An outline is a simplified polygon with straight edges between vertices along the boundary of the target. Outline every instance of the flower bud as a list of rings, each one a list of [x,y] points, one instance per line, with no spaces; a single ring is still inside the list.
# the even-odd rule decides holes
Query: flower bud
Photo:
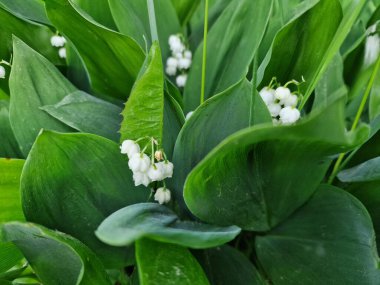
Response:
[[[154,155],[157,161],[160,161],[164,159],[163,152],[161,150],[157,150],[159,151],[156,151]]]

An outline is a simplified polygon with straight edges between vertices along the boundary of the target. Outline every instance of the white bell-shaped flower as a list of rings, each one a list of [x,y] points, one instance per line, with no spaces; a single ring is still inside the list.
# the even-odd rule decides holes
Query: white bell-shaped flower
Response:
[[[272,103],[267,106],[270,113],[272,117],[277,117],[279,114],[281,110],[281,105],[276,103]]]
[[[173,57],[169,57],[167,60],[166,65],[168,66],[177,68],[178,64],[178,59]]]
[[[147,173],[138,172],[134,172],[133,174],[133,178],[135,185],[136,186],[143,185],[147,187],[152,181],[150,179]]]
[[[194,111],[191,111],[187,113],[185,117],[185,120],[187,120],[193,115]]]
[[[264,87],[259,93],[262,99],[267,106],[274,103],[275,99],[274,92],[275,92],[274,90],[267,87]]]
[[[294,107],[296,106],[298,102],[298,98],[297,95],[292,94],[286,97],[282,100],[281,99],[280,104],[285,106]]]
[[[286,106],[288,107],[284,107],[280,112],[279,117],[280,115],[280,120],[283,125],[289,125],[295,123],[300,117],[300,112],[297,108]]]
[[[128,163],[129,168],[134,172],[147,172],[150,166],[150,158],[144,153],[136,153],[132,155]]]
[[[184,53],[184,57],[191,60],[192,58],[192,52],[189,50],[185,50]]]
[[[66,39],[64,37],[56,35],[55,35],[51,37],[50,41],[52,46],[57,47],[63,47],[65,45],[66,41]]]
[[[4,67],[0,65],[0,78],[4,79],[6,74],[6,71]]]
[[[275,98],[281,101],[282,101],[291,95],[291,91],[288,88],[284,87],[278,87],[275,91]]]
[[[167,66],[165,69],[166,74],[170,76],[172,76],[176,75],[177,71],[177,68],[173,66]]]
[[[171,199],[171,193],[169,189],[161,187],[157,189],[155,194],[154,196],[154,200],[158,202],[160,204],[168,203]]]
[[[150,167],[147,173],[148,173],[149,179],[152,181],[161,181],[165,178],[164,175],[164,170],[161,164],[159,163],[155,163],[152,165],[150,165]]]
[[[131,140],[125,140],[122,142],[121,149],[121,153],[123,154],[127,154],[130,160],[133,154],[140,153],[140,148],[138,144],[135,141]]]
[[[58,50],[59,57],[65,59],[66,57],[66,48],[63,47]]]
[[[182,58],[178,60],[178,68],[181,69],[186,69],[190,68],[191,64],[191,60],[187,58]]]
[[[180,37],[176,35],[171,35],[169,38],[169,44],[170,48],[173,53],[182,53],[185,49],[185,47],[181,41]]]
[[[186,84],[187,78],[187,74],[180,74],[182,75],[178,75],[176,79],[176,83],[178,87],[184,87]]]
[[[162,168],[164,178],[171,178],[173,174],[173,171],[174,167],[173,163],[172,163],[168,161],[165,161],[157,163],[160,164]]]

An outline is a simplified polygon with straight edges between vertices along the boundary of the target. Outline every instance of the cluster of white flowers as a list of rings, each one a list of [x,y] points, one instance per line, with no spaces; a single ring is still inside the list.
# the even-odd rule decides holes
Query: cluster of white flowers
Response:
[[[260,95],[267,107],[272,117],[274,125],[290,125],[294,123],[300,119],[300,112],[297,108],[298,100],[298,96],[290,91],[290,89],[285,86],[279,86],[275,89],[271,88],[271,83],[269,86],[265,87],[260,91]],[[298,84],[295,80],[291,82]]]
[[[182,40],[182,37],[179,35],[171,35],[169,38],[169,43],[170,49],[172,53],[171,57],[168,58],[166,64],[166,71],[167,75],[172,76],[176,76],[176,83],[178,87],[184,87],[186,83],[187,79],[187,71],[190,67],[192,62],[192,52],[186,48],[186,46]]]
[[[55,47],[59,48],[58,53],[59,57],[62,58],[66,58],[66,47],[65,49],[66,40],[63,36],[55,35],[51,37],[50,41],[52,46]]]
[[[6,75],[6,71],[4,67],[0,65],[0,78],[3,79],[4,79]]]
[[[133,179],[136,186],[143,185],[147,187],[151,182],[158,181],[163,181],[167,178],[171,178],[173,174],[173,163],[167,160],[163,150],[157,150],[149,157],[143,150],[141,151],[138,143],[133,140],[124,140],[121,146],[121,153],[127,155],[129,159],[128,165],[133,174]],[[158,188],[154,196],[155,200],[161,204],[169,202],[171,198],[170,190],[165,187],[164,181],[164,187]],[[156,141],[152,139],[150,141],[153,151],[155,149]]]

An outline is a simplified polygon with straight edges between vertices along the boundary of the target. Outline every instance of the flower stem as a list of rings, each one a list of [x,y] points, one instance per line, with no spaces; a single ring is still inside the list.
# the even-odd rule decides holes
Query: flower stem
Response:
[[[208,23],[208,14],[209,0],[205,0],[205,6],[204,25],[204,34],[203,49],[202,68],[201,90],[201,92],[200,104],[203,104],[205,97],[205,92],[206,72],[206,65],[207,47],[207,43]]]
[[[377,60],[369,81],[362,99],[358,110],[351,128],[351,131],[354,131],[358,125],[361,116],[364,110],[367,101],[371,91],[373,85],[380,67],[380,55]],[[328,184],[332,184],[333,181],[341,169],[341,165],[343,161],[344,157],[346,153],[341,153],[338,158],[335,164],[332,172],[328,180]],[[345,162],[344,165],[346,164]]]
[[[157,26],[155,12],[154,4],[154,0],[147,0],[148,12],[149,18],[150,30],[151,34],[152,42],[160,40],[158,38]]]

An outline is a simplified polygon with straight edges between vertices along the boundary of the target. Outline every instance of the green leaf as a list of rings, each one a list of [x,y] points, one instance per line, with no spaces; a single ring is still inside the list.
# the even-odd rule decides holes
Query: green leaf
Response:
[[[262,125],[242,130],[228,137],[208,154],[192,171],[187,178],[184,189],[185,201],[191,212],[203,221],[220,225],[236,225],[246,230],[261,231],[268,230],[282,221],[308,200],[322,180],[331,163],[331,155],[343,152],[353,148],[363,142],[368,135],[368,128],[358,129],[358,133],[352,133],[349,137],[345,131],[344,108],[344,100],[340,99],[294,126],[282,126]]]
[[[45,0],[48,17],[57,28],[61,32],[74,44],[83,59],[90,75],[93,91],[100,96],[108,96],[124,100],[127,98],[141,66],[144,60],[144,55],[142,50],[135,41],[130,38],[107,29],[93,21],[69,0]]]
[[[379,181],[380,179],[380,157],[376,157],[360,164],[354,167],[347,169],[341,171],[338,175],[339,180],[343,182],[362,182]]]
[[[112,17],[108,0],[98,0],[95,2],[92,0],[72,0],[72,3],[74,3],[84,11],[92,18],[97,22],[100,24],[105,26],[113,30],[116,30],[116,26],[113,17]]]
[[[0,6],[11,13],[19,18],[23,19],[24,18],[33,21],[41,23],[47,25],[51,25],[51,24],[46,15],[44,4],[43,0],[30,0],[26,1],[22,0],[0,0]]]
[[[0,285],[1,283],[1,279],[3,279],[7,274],[6,272],[14,266],[17,265],[22,258],[23,257],[21,253],[15,245],[10,242],[0,242]]]
[[[10,109],[10,122],[16,138],[23,154],[27,156],[33,143],[41,128],[45,128],[60,131],[71,131],[72,129],[50,116],[39,108],[39,107],[56,103],[63,99],[66,95],[75,91],[75,87],[45,58],[29,47],[19,39],[15,37],[13,45],[14,53],[14,57],[9,82],[11,94]]]
[[[267,234],[256,237],[255,246],[258,259],[273,284],[295,285],[302,284],[318,285],[323,284],[378,284],[380,276],[378,266],[379,258],[376,252],[375,237],[370,218],[366,210],[360,202],[348,193],[331,186],[324,185],[320,187],[311,200],[285,221]]]
[[[259,74],[259,83],[261,80],[261,87],[266,86],[274,76],[283,84],[293,79],[301,81],[302,75],[307,82],[300,86],[303,92],[307,89],[316,75],[318,68],[330,45],[340,24],[342,17],[342,11],[338,0],[321,0],[318,4],[298,18],[287,25],[277,33],[271,48],[267,54],[266,58],[260,67]],[[262,82],[260,73],[265,69]],[[266,61],[270,58],[269,64],[265,65]]]
[[[371,121],[375,119],[376,117],[380,115],[380,72],[377,72],[372,89],[370,94],[369,105],[369,116]],[[379,36],[378,34],[374,36],[379,40]],[[379,26],[380,28],[380,24],[379,22]]]
[[[6,159],[0,158],[0,198],[1,202],[0,207],[0,223],[17,220],[24,221],[24,216],[22,210],[21,204],[20,187],[20,178],[22,169],[24,164],[24,160],[12,159]]]
[[[152,42],[149,23],[147,3],[147,0],[135,1],[129,1],[109,0],[111,11],[117,26],[120,32],[134,39],[144,49],[151,47]],[[168,57],[170,51],[168,43],[169,35],[181,33],[181,29],[179,21],[171,0],[155,0],[154,4],[157,23],[158,36],[163,57],[164,58]]]
[[[191,285],[195,284],[200,285],[208,285],[209,283],[201,267],[196,260],[186,248],[176,245],[166,244],[146,239],[136,241],[136,255],[140,284],[143,285],[159,285],[163,284],[170,285]]]
[[[147,238],[162,242],[176,244],[187,247],[196,248],[206,248],[220,245],[232,240],[240,233],[240,229],[234,226],[228,227],[221,227],[190,221],[180,221],[175,213],[166,207],[155,203],[141,203],[126,207],[114,213],[103,221],[95,233],[99,239],[108,244],[115,246],[124,246],[129,245],[142,238]]]
[[[177,139],[175,146],[173,158],[173,163],[175,166],[174,175],[172,179],[168,181],[170,190],[173,188],[175,196],[183,206],[183,187],[187,176],[195,165],[196,165],[216,146],[224,139],[235,132],[249,126],[250,110],[250,102],[252,94],[252,86],[245,78],[238,83],[222,93],[211,98],[199,107],[186,122]],[[257,113],[254,114],[256,123],[271,122],[271,118],[261,97],[257,97],[255,101]],[[220,128],[215,128],[215,126],[224,126]]]
[[[212,27],[208,35],[207,44],[207,60],[205,94],[206,99],[226,89],[237,82],[246,75],[249,66],[264,34],[268,21],[273,1],[263,0],[254,1],[248,0],[234,1],[227,7]],[[184,92],[185,113],[194,110],[200,103],[203,45],[201,44],[196,51],[194,57],[192,65]]]
[[[83,284],[97,284],[102,285],[111,283],[101,262],[93,252],[83,244],[77,240],[65,234],[50,230],[43,227],[27,223],[19,223],[15,222],[6,224],[3,227],[4,236],[6,240],[11,241],[21,250],[43,284],[60,284],[64,285]]]
[[[115,143],[104,138],[88,134],[62,134],[44,131],[38,137],[26,161],[21,179],[22,201],[24,212],[28,221],[35,222],[61,231],[70,234],[83,242],[98,254],[104,261],[107,267],[122,267],[133,254],[130,249],[121,250],[104,245],[96,238],[94,231],[107,216],[119,209],[129,205],[145,201],[149,195],[149,190],[144,187],[135,187],[133,181],[131,173],[128,168],[128,162],[120,153],[119,146]]]
[[[132,90],[129,98],[122,113],[123,119],[120,130],[121,136],[121,141],[128,139],[132,139],[134,140],[148,136],[149,137],[154,137],[161,145],[163,133],[164,101],[164,80],[163,71],[160,48],[157,43],[153,44],[147,59],[140,73],[140,76],[136,82]]]
[[[268,284],[263,279],[263,278],[252,263],[240,252],[231,246],[226,245],[221,247],[195,252],[198,261],[202,266],[212,284],[217,285],[229,285],[233,284],[238,285],[245,285],[249,284],[254,285],[263,285]]]
[[[51,46],[50,39],[54,34],[48,27],[34,22],[29,21],[24,18],[20,18],[13,14],[3,7],[0,6],[0,16],[2,24],[0,31],[0,37],[2,40],[2,44],[0,47],[0,59],[9,60],[12,49],[12,35],[20,38],[33,48],[46,57],[55,64],[62,64],[62,60],[59,58],[57,49]],[[13,1],[9,1],[8,5],[14,5]],[[24,2],[26,1],[19,0],[17,2]],[[20,5],[24,7],[24,4]]]
[[[199,0],[171,0],[182,26],[186,25],[195,11],[199,5],[201,1]]]
[[[74,129],[75,129],[81,132],[96,134],[118,142],[120,136],[118,132],[121,122],[121,118],[120,114],[122,110],[121,108],[106,101],[99,99],[81,91],[77,91],[68,95],[60,102],[54,105],[47,105],[40,108],[45,111],[53,117]]]
[[[9,102],[4,100],[0,100],[0,135],[1,139],[0,150],[0,157],[17,158],[21,158],[23,156],[20,150],[17,142],[10,125],[9,116]]]

